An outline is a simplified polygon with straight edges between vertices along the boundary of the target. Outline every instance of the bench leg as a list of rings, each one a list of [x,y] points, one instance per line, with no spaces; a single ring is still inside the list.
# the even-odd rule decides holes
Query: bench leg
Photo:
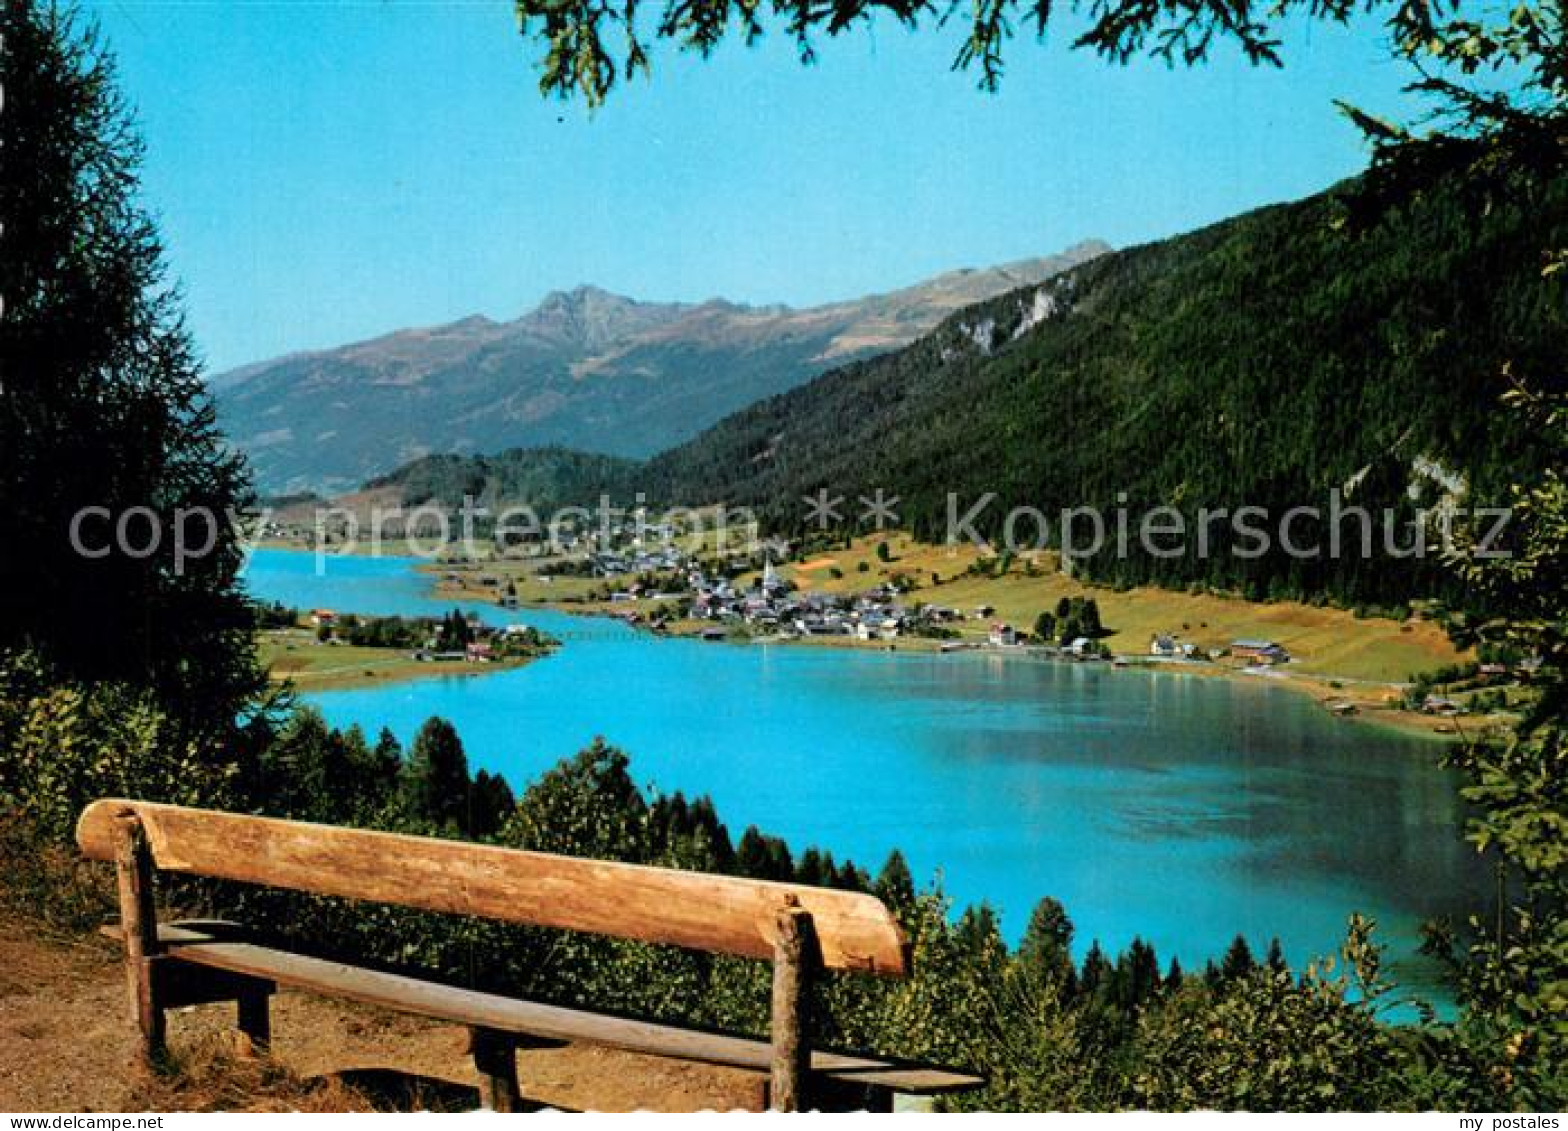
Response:
[[[520,1110],[521,1094],[517,1074],[515,1041],[510,1035],[474,1026],[470,1031],[470,1049],[479,1079],[479,1089],[483,1107],[496,1112],[509,1113]]]
[[[249,1041],[253,1052],[266,1053],[271,1046],[270,995],[266,990],[257,989],[244,991],[237,997],[237,1027]]]
[[[128,979],[133,1011],[139,1034],[138,1056],[141,1066],[149,1070],[158,1070],[165,1067],[167,1059],[167,1025],[165,1012],[157,1000],[149,973],[147,959],[131,959],[128,964]]]
[[[818,945],[812,917],[791,898],[777,916],[770,1025],[772,1049],[769,1100],[770,1110],[786,1112],[809,1110],[811,1103],[807,1093],[811,1055],[808,1009],[810,988],[819,963]]]
[[[870,1085],[849,1080],[836,1080],[829,1077],[813,1076],[811,1086],[811,1097],[814,1109],[834,1113],[843,1113],[865,1111],[873,1113],[891,1113],[895,1106],[895,1096],[890,1088],[880,1085]]]
[[[159,950],[153,883],[154,865],[145,832],[136,817],[121,817],[115,825],[115,858],[128,994],[131,1012],[139,1033],[139,1060],[144,1068],[160,1068],[166,1059],[166,1019],[156,991],[152,967]]]

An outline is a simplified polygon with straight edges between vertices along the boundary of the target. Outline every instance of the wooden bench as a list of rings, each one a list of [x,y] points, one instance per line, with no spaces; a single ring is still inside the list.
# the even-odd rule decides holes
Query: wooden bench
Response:
[[[891,1110],[894,1094],[929,1095],[979,1088],[984,1080],[967,1072],[885,1058],[836,1053],[812,1048],[805,999],[817,971],[829,969],[898,977],[909,974],[909,950],[894,917],[878,899],[865,894],[115,799],[89,804],[78,821],[77,840],[86,857],[115,863],[129,994],[145,1063],[156,1064],[164,1054],[166,1009],[213,1002],[236,1001],[238,1027],[260,1048],[271,1044],[269,998],[280,985],[466,1025],[484,1106],[509,1112],[520,1103],[515,1052],[530,1040],[580,1042],[767,1073],[768,1106],[781,1111],[832,1105]],[[158,870],[522,924],[578,931],[772,961],[771,1040],[765,1041],[544,1004],[332,961],[262,945],[233,923],[158,924],[153,883]]]

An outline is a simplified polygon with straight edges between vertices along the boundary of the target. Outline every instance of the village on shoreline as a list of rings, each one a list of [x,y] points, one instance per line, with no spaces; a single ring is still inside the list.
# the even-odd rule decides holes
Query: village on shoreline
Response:
[[[1439,738],[1461,738],[1507,721],[1529,691],[1530,661],[1510,666],[1456,650],[1433,615],[1415,615],[1405,621],[1289,602],[1252,603],[1235,596],[1095,586],[1070,577],[1051,554],[987,555],[970,546],[927,546],[898,531],[797,548],[776,540],[743,553],[730,552],[677,529],[627,527],[585,534],[562,552],[545,555],[536,548],[453,546],[421,566],[437,599],[610,617],[649,634],[719,642],[958,653],[972,651],[1204,676],[1255,679],[1307,695],[1336,717]],[[378,658],[381,665],[356,676],[353,665],[299,659],[300,641],[295,646],[295,682],[324,689],[397,679],[506,670],[530,659],[490,652],[487,639],[473,655],[417,649]],[[306,532],[274,530],[264,546],[315,550]],[[311,679],[310,668],[340,669],[336,676]],[[491,634],[473,617],[473,632]]]

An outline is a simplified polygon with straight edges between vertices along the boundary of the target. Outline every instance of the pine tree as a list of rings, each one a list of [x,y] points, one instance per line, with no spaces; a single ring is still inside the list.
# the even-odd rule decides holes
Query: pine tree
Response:
[[[428,823],[436,827],[466,832],[470,824],[470,782],[467,758],[461,740],[450,722],[433,716],[422,726],[415,739],[404,771],[403,792],[405,807],[414,820]]]
[[[725,873],[734,872],[736,856],[727,827],[719,818],[711,798],[705,795],[690,803],[689,814],[691,836],[702,841],[711,857],[710,870]]]
[[[827,868],[831,866],[831,857],[825,860],[821,852],[813,846],[808,846],[801,856],[796,871],[795,878],[799,883],[815,886],[823,883]]]
[[[1062,904],[1054,898],[1044,897],[1035,906],[1019,947],[1018,958],[1024,968],[1045,977],[1065,983],[1074,971],[1070,950],[1074,928]]]
[[[874,886],[874,894],[896,912],[913,907],[915,897],[915,887],[912,874],[902,853],[895,848],[890,853],[881,870]]]
[[[0,15],[0,84],[6,95],[0,122],[0,207],[5,252],[0,257],[0,508],[10,550],[0,555],[0,647],[36,648],[68,679],[123,682],[150,689],[173,715],[201,730],[224,732],[266,686],[252,649],[253,614],[235,579],[243,557],[230,514],[250,499],[242,460],[223,447],[175,289],[168,282],[158,231],[138,198],[142,146],[120,93],[111,58],[95,31],[55,4],[11,0]]]
[[[769,858],[768,849],[762,833],[754,826],[748,826],[743,833],[736,847],[736,870],[740,875],[752,878],[768,878]]]
[[[373,754],[375,761],[382,771],[394,776],[401,768],[403,760],[402,746],[390,728],[384,727],[380,730]]]
[[[1137,1006],[1155,996],[1161,988],[1160,971],[1156,952],[1153,947],[1136,936],[1117,965],[1124,968],[1126,998],[1123,1004],[1129,1008]]]
[[[1247,976],[1257,969],[1257,963],[1245,938],[1238,934],[1225,954],[1220,967],[1220,976],[1225,980],[1239,979]]]
[[[1081,966],[1080,986],[1083,994],[1086,998],[1094,998],[1108,982],[1112,971],[1112,967],[1098,941],[1094,939]]]
[[[511,789],[503,777],[482,769],[474,776],[469,821],[465,833],[479,839],[491,837],[500,829],[515,807],[516,801]]]
[[[1265,960],[1266,967],[1273,972],[1278,973],[1288,972],[1289,967],[1284,957],[1280,939],[1276,936],[1271,941]]]

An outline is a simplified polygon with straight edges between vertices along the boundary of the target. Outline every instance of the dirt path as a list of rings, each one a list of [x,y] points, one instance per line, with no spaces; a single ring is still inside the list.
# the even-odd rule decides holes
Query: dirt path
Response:
[[[284,991],[273,1001],[274,1054],[284,1073],[252,1066],[246,1077],[299,1077],[308,1083],[289,1082],[295,1092],[261,1098],[244,1094],[243,1081],[174,1082],[151,1091],[131,1068],[133,1049],[117,952],[98,940],[41,940],[29,926],[0,920],[0,1110],[68,1112],[143,1110],[149,1106],[193,1108],[293,1105],[291,1095],[308,1095],[312,1109],[430,1106],[461,1110],[478,1106],[462,1028]],[[573,1109],[685,1111],[758,1106],[761,1080],[752,1074],[584,1046],[521,1051],[518,1069],[526,1097],[539,1103]],[[175,1012],[170,1019],[171,1049],[196,1077],[209,1076],[233,1049],[231,1006],[204,1006]],[[322,1083],[342,1080],[347,1089]]]

